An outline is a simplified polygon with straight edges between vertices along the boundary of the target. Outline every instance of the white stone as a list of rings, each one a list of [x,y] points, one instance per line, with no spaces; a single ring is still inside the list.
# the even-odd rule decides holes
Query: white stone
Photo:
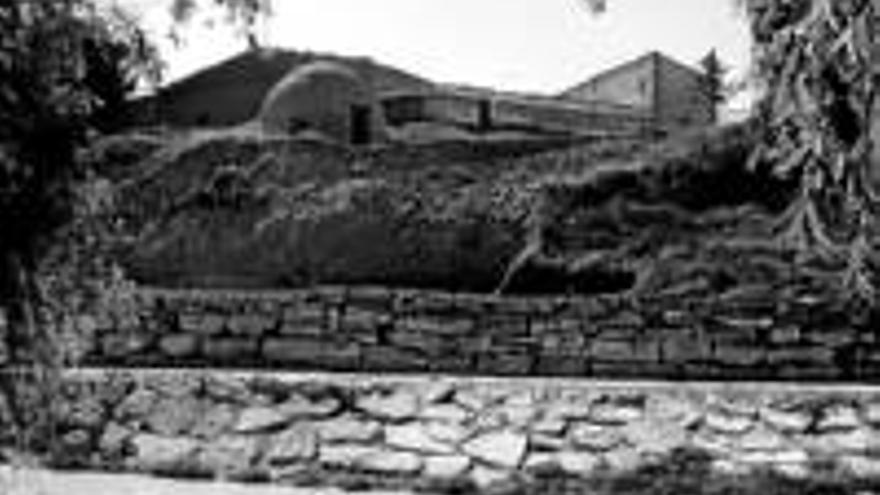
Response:
[[[534,406],[528,405],[513,405],[505,404],[501,410],[501,411],[505,424],[518,428],[523,428],[529,425],[535,417],[537,412]]]
[[[192,460],[199,447],[199,443],[195,440],[184,438],[172,438],[151,434],[137,434],[130,440],[134,450],[134,456],[133,461],[136,468],[146,471],[171,471]]]
[[[768,451],[754,451],[736,454],[733,458],[742,463],[752,465],[766,466],[779,464],[794,465],[806,464],[809,460],[809,456],[805,451],[797,449],[786,449],[788,450]]]
[[[764,422],[781,432],[786,433],[801,433],[807,430],[812,422],[812,418],[807,412],[795,410],[786,411],[770,407],[766,407],[761,410],[760,415]]]
[[[634,449],[630,448],[620,448],[604,453],[602,456],[604,462],[612,471],[623,472],[635,470],[644,463],[645,458],[641,453]]]
[[[602,457],[592,454],[584,452],[563,451],[555,454],[556,461],[559,465],[566,473],[574,475],[588,476],[602,465],[603,461]]]
[[[417,455],[410,452],[402,452],[387,450],[382,450],[369,455],[359,457],[356,462],[357,466],[369,471],[384,473],[390,473],[413,474],[420,472],[423,466],[423,460]]]
[[[590,408],[589,404],[565,401],[557,401],[550,404],[545,407],[545,418],[554,418],[562,420],[577,419],[585,419],[590,418]]]
[[[748,451],[764,451],[777,450],[785,446],[786,440],[780,434],[765,427],[759,427],[752,430],[736,440],[736,444],[740,449]]]
[[[234,427],[233,431],[237,433],[255,433],[282,426],[289,422],[289,418],[277,409],[272,407],[256,406],[242,410]]]
[[[430,422],[425,427],[427,434],[432,438],[439,441],[453,445],[458,445],[471,435],[471,430],[459,424],[436,422]]]
[[[627,440],[620,428],[614,427],[604,426],[588,423],[578,423],[572,425],[568,436],[572,443],[578,447],[594,451],[607,451],[618,447],[624,444]]]
[[[639,451],[648,454],[657,454],[662,455],[670,452],[676,448],[684,446],[687,442],[687,432],[679,423],[667,419],[653,418],[645,418],[629,423],[623,430],[628,441]]]
[[[439,441],[430,435],[425,426],[420,423],[411,423],[406,425],[394,426],[387,426],[385,429],[385,443],[390,446],[400,449],[414,451],[429,454],[450,454],[454,452],[454,448],[447,443]]]
[[[456,391],[454,384],[452,382],[444,380],[434,380],[420,389],[420,394],[424,404],[432,404],[445,401],[453,397]]]
[[[363,420],[350,416],[346,416],[316,423],[314,425],[318,432],[322,442],[329,443],[359,443],[368,442],[376,438],[381,433],[382,429],[381,425],[377,422],[368,420]]]
[[[861,424],[857,410],[853,407],[848,405],[836,405],[825,408],[816,426],[816,431],[823,432],[837,430],[851,430],[859,427]]]
[[[511,478],[512,474],[510,471],[492,468],[481,465],[476,465],[471,471],[470,476],[478,488],[485,489],[494,484],[503,482]]]
[[[467,456],[459,455],[449,455],[447,456],[432,456],[424,458],[424,469],[423,474],[427,477],[437,479],[454,479],[467,473],[471,466],[471,460]]]
[[[691,436],[690,445],[695,448],[714,455],[725,456],[729,454],[733,449],[732,440],[726,436],[709,431],[704,431]]]
[[[200,450],[197,457],[197,462],[200,467],[216,476],[244,472],[248,469],[259,454],[260,448],[257,438],[252,435],[224,435],[204,445]]]
[[[550,436],[560,436],[564,434],[567,426],[567,422],[559,418],[544,418],[533,423],[530,428],[531,432],[538,434]]]
[[[549,452],[531,452],[524,461],[523,468],[527,470],[532,470],[554,466],[561,467],[557,459],[557,454]]]
[[[771,466],[772,469],[781,475],[788,478],[798,480],[803,480],[809,478],[812,474],[810,467],[808,463],[776,463]]]
[[[266,454],[265,459],[269,464],[276,465],[284,465],[312,459],[317,453],[318,447],[317,436],[314,430],[308,427],[294,426],[270,438],[270,446]]]
[[[479,411],[486,407],[490,401],[488,398],[474,390],[468,389],[463,390],[458,390],[455,395],[455,402],[471,411]]]
[[[460,423],[465,421],[468,417],[468,412],[460,406],[455,404],[433,404],[426,407],[421,411],[420,416],[424,420],[445,422],[452,423]]]
[[[703,410],[686,397],[671,396],[665,395],[659,395],[652,398],[648,403],[648,416],[653,419],[662,419],[669,420],[678,424],[683,428],[688,428],[695,424],[703,418]]]
[[[845,470],[853,476],[859,479],[866,480],[876,480],[880,479],[880,459],[863,456],[843,456],[838,459],[838,464]]]
[[[711,469],[715,472],[722,475],[742,476],[751,473],[752,469],[750,466],[733,460],[721,458],[723,459],[716,459],[711,462]]]
[[[705,425],[710,429],[721,433],[730,434],[742,434],[751,429],[754,425],[754,420],[750,417],[746,416],[729,414],[718,411],[711,411],[704,416],[703,420]]]
[[[846,453],[875,454],[880,453],[880,432],[867,427],[848,430],[840,430],[815,436],[811,439],[810,444],[816,450],[833,454],[838,453]]]
[[[864,419],[868,424],[876,426],[880,425],[880,402],[876,401],[872,401],[863,405],[862,410],[862,414]]]
[[[527,437],[521,434],[505,431],[496,431],[482,434],[463,444],[462,448],[465,453],[478,460],[497,466],[509,468],[517,468],[521,463],[526,453],[527,445]]]
[[[613,404],[596,404],[590,411],[590,420],[596,423],[614,425],[622,425],[642,418],[644,414],[643,408],[632,406],[624,406]]]
[[[378,455],[377,449],[357,444],[336,444],[324,445],[320,445],[318,461],[322,463],[330,466],[351,468],[357,466],[361,458]]]
[[[407,391],[400,390],[387,394],[371,394],[360,398],[357,404],[359,408],[374,417],[395,421],[400,421],[414,418],[419,413],[419,396]]]

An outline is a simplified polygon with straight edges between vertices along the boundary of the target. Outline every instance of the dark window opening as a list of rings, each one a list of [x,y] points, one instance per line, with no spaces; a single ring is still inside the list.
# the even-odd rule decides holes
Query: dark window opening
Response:
[[[290,118],[287,122],[287,130],[288,134],[293,135],[298,133],[308,128],[309,124],[302,120],[295,118]]]
[[[363,105],[352,105],[351,110],[350,140],[351,144],[358,145],[369,144],[371,135],[371,110],[369,106]]]
[[[210,122],[210,114],[206,112],[204,113],[200,113],[196,118],[196,125],[201,126],[207,126]]]
[[[492,126],[492,122],[491,101],[487,99],[481,99],[478,103],[478,117],[477,126],[480,131],[488,131]]]

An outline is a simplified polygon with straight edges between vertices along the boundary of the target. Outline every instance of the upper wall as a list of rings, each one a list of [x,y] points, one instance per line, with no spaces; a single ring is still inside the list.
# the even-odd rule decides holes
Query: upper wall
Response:
[[[661,56],[657,58],[659,79],[656,110],[660,126],[668,132],[675,132],[676,130],[711,125],[713,117],[711,103],[703,88],[699,73],[693,69]]]
[[[605,72],[563,93],[564,98],[586,101],[604,101],[646,108],[653,108],[656,79],[655,66],[655,54],[650,54]]]
[[[81,317],[79,323],[96,332],[89,358],[92,365],[270,367],[284,369],[439,372],[521,375],[627,376],[700,379],[875,379],[880,377],[880,346],[871,329],[875,321],[859,321],[837,302],[757,285],[697,296],[680,292],[640,298],[617,296],[584,297],[552,296],[527,298],[372,287],[330,287],[284,292],[204,291],[140,291],[133,304],[109,318]]]

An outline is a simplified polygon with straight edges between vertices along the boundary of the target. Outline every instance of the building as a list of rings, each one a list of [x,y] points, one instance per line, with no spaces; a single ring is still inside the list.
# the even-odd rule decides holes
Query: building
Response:
[[[376,94],[388,91],[414,91],[431,86],[430,82],[398,69],[377,63],[367,58],[357,58],[268,48],[247,51],[161,88],[153,95],[140,98],[132,103],[130,120],[133,125],[143,126],[160,125],[175,127],[217,127],[237,125],[252,119],[259,112],[265,98],[272,88],[295,68],[318,62],[336,63],[351,68]]]
[[[293,134],[307,130],[316,131],[338,142],[357,145],[378,142],[385,139],[384,121],[378,103],[378,99],[372,88],[355,72],[346,66],[331,62],[321,61],[296,67],[270,90],[263,102],[256,119],[267,132]]]
[[[599,101],[624,105],[639,108],[650,118],[653,127],[661,134],[672,134],[689,128],[713,125],[713,103],[705,90],[703,75],[698,69],[690,67],[658,52],[651,52],[636,59],[609,69],[564,92],[560,96],[565,99],[584,102]]]
[[[385,94],[382,103],[384,113],[389,124],[399,126],[415,122],[428,122],[455,126],[476,132],[517,131],[538,135],[601,136],[640,136],[650,132],[651,121],[641,108],[598,101],[576,101],[541,95],[495,91],[490,89],[458,86],[438,86],[432,91],[413,93]]]

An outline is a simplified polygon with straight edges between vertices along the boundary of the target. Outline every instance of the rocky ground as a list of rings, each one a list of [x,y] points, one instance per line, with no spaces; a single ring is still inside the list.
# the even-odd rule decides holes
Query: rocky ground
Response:
[[[770,476],[802,483],[812,480],[851,479],[867,486],[880,479],[880,391],[870,388],[680,384],[420,377],[375,377],[332,375],[287,375],[154,372],[78,375],[66,384],[59,446],[54,461],[58,467],[144,472],[174,477],[266,481],[301,486],[449,491],[454,489],[495,490],[555,479],[585,483],[636,476],[685,460],[700,467],[701,476]],[[686,480],[694,473],[682,472],[670,478]]]

